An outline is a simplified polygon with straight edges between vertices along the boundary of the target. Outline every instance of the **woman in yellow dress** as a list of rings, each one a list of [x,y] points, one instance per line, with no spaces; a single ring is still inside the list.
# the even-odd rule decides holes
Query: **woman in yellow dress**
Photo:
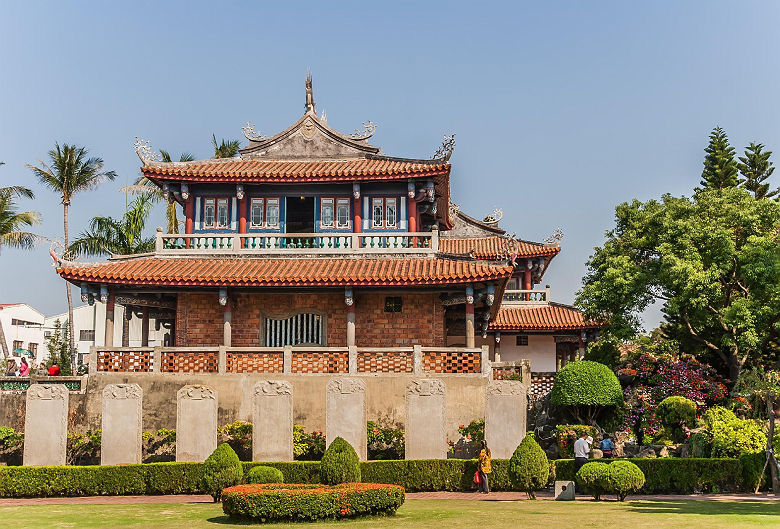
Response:
[[[481,449],[478,458],[478,471],[480,475],[479,491],[486,494],[490,492],[488,478],[488,474],[492,473],[491,464],[491,452],[485,440],[482,440],[481,445]]]

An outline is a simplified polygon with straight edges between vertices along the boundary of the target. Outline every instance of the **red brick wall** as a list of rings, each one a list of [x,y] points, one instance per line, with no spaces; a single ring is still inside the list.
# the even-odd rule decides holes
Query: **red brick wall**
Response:
[[[419,344],[425,346],[444,346],[444,311],[437,293],[402,294],[402,313],[384,313],[385,294],[362,293],[356,289],[356,345],[367,347],[389,347]],[[238,294],[233,305],[232,328],[232,346],[237,347],[260,346],[259,340],[262,315],[281,315],[300,309],[308,309],[325,312],[327,316],[327,346],[346,346],[346,307],[343,293],[259,294]],[[220,345],[222,340],[222,309],[215,293],[181,293],[178,298],[176,328],[176,346],[203,346]]]

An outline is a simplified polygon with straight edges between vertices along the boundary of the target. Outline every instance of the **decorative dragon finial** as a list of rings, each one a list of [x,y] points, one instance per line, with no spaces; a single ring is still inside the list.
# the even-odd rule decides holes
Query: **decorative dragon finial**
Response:
[[[254,125],[247,121],[247,124],[242,129],[244,135],[248,140],[253,141],[261,141],[266,138],[264,138],[259,131],[255,131]]]
[[[358,140],[364,140],[369,138],[373,136],[376,130],[377,125],[370,120],[366,122],[362,122],[363,130],[355,129],[354,133],[350,135],[350,138]]]
[[[439,160],[448,161],[453,153],[455,145],[455,134],[450,135],[444,135],[443,140],[441,145],[434,154],[431,159],[435,160]]]
[[[562,239],[564,235],[562,228],[556,228],[552,235],[545,239],[545,244],[550,245],[559,246]]]
[[[308,71],[305,84],[306,90],[306,105],[305,103],[306,113],[311,112],[316,114],[314,98],[313,99],[312,77],[310,72]]]
[[[160,162],[160,157],[158,152],[152,150],[149,141],[141,140],[137,137],[135,139],[134,146],[136,153],[141,160],[145,164],[155,162]]]
[[[452,218],[456,217],[460,210],[460,206],[450,201],[449,204],[449,217]]]
[[[503,217],[503,209],[495,207],[491,214],[486,215],[483,220],[484,223],[489,224],[497,225]]]

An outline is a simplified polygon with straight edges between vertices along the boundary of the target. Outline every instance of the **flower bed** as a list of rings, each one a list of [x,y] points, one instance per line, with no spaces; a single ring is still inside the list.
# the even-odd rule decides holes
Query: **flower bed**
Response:
[[[391,515],[404,503],[404,488],[396,485],[361,483],[345,483],[340,485],[330,486],[307,484],[262,484],[240,485],[224,489],[222,496],[223,511],[230,516],[264,522],[287,521],[312,521],[324,519],[333,519],[372,515]]]

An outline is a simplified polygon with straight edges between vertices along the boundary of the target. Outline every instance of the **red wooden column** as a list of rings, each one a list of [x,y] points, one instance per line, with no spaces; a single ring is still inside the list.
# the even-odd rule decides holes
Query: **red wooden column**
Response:
[[[418,231],[417,222],[417,201],[413,198],[408,199],[408,226],[409,232],[413,233]],[[417,237],[412,238],[413,247],[417,247]]]
[[[185,234],[189,234],[193,233],[194,219],[194,199],[191,195],[185,202]],[[190,240],[186,238],[185,243],[185,248],[190,248]]]
[[[530,261],[527,261],[526,267],[524,271],[524,275],[523,288],[525,290],[530,290],[533,288],[532,283],[531,269],[530,265]],[[530,300],[530,293],[526,293],[524,296],[526,300]]]
[[[238,220],[239,218],[238,231],[240,233],[247,233],[247,198],[243,198],[238,200]],[[241,248],[243,248],[245,244],[245,240],[241,238]]]
[[[353,233],[360,233],[362,230],[362,218],[361,211],[362,213],[361,198],[359,184],[353,184]],[[358,246],[360,245],[358,240]]]
[[[149,308],[146,306],[142,306],[142,319],[141,342],[141,347],[149,347]]]

